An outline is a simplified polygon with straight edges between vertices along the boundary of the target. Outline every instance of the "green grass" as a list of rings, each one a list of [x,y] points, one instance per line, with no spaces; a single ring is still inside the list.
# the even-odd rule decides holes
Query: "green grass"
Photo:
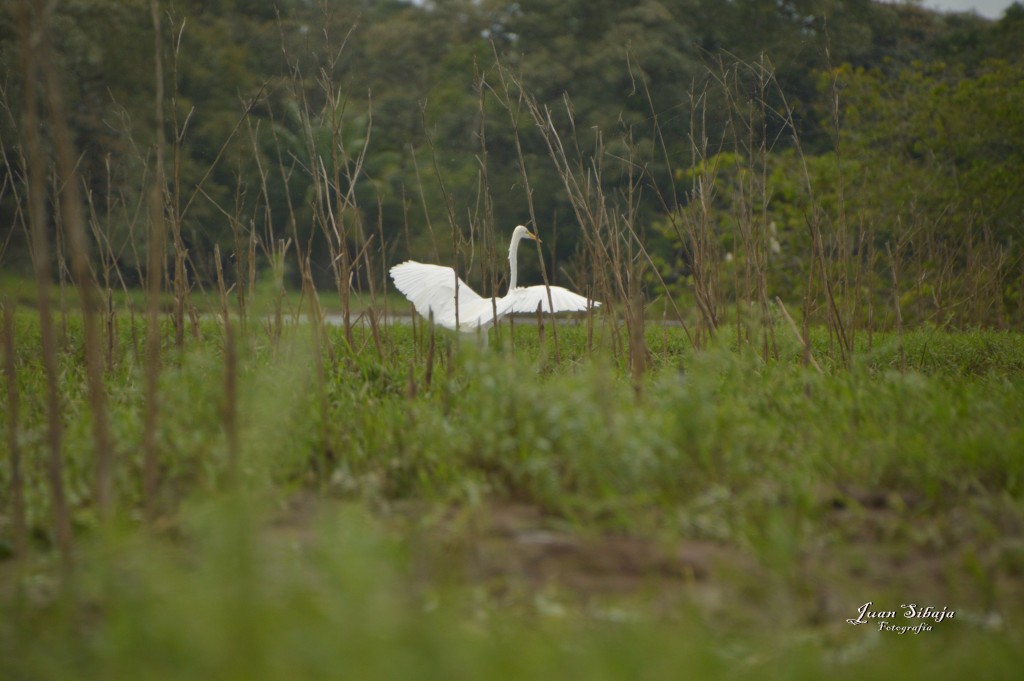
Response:
[[[679,329],[648,327],[652,370],[635,386],[601,322],[588,351],[586,326],[559,326],[560,362],[555,362],[550,332],[541,348],[533,321],[517,322],[513,345],[506,326],[487,352],[439,333],[428,387],[428,338],[401,324],[388,329],[382,358],[361,328],[352,354],[335,328],[321,384],[308,327],[290,329],[278,347],[255,324],[244,338],[239,373],[241,472],[237,489],[228,485],[220,329],[210,320],[180,354],[166,338],[160,409],[161,511],[152,528],[139,521],[144,376],[124,317],[107,379],[111,423],[118,456],[118,517],[102,527],[92,505],[92,445],[80,330],[72,316],[59,353],[66,476],[77,539],[76,569],[63,578],[50,544],[50,509],[46,483],[43,379],[35,317],[26,309],[17,318],[17,361],[32,554],[22,563],[10,559],[9,468],[0,468],[0,540],[8,553],[0,569],[0,678],[438,678],[790,678],[915,676],[1009,678],[1020,663],[1024,556],[1024,335],[981,331],[959,334],[928,330],[858,339],[858,351],[849,369],[832,364],[824,332],[812,338],[825,373],[802,366],[797,341],[780,337],[782,359],[768,361],[722,342],[695,353]],[[894,608],[907,601],[953,608],[958,614],[927,632],[903,635],[845,624],[867,600]],[[898,372],[901,342],[907,370]]]

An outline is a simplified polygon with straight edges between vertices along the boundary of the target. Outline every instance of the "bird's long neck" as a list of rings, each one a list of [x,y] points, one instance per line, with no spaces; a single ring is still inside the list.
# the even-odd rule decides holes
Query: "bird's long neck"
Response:
[[[523,237],[517,233],[513,235],[510,245],[509,254],[510,271],[509,288],[509,293],[517,287],[517,251],[519,243]]]

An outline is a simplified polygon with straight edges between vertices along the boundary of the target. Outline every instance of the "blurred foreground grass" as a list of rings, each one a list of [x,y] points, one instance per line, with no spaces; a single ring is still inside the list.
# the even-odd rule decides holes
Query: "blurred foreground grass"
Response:
[[[77,535],[76,568],[65,576],[50,547],[50,511],[44,471],[46,437],[42,372],[35,318],[23,313],[16,333],[21,442],[33,549],[26,561],[0,560],[0,679],[587,678],[790,678],[851,677],[1012,678],[1024,658],[1021,627],[1024,565],[1024,335],[921,330],[901,338],[878,334],[847,370],[827,366],[823,375],[801,366],[795,342],[771,363],[723,345],[694,354],[679,329],[649,327],[652,369],[637,387],[612,355],[609,330],[599,327],[589,353],[585,326],[560,326],[561,362],[555,364],[550,333],[540,348],[535,325],[519,322],[513,346],[506,327],[487,353],[438,335],[431,367],[428,339],[402,324],[388,329],[380,356],[362,328],[351,352],[337,329],[321,383],[307,327],[289,328],[279,345],[255,325],[242,339],[238,405],[242,458],[238,486],[228,485],[221,332],[211,320],[180,354],[168,338],[160,392],[161,514],[151,527],[139,520],[143,371],[131,330],[122,327],[107,375],[112,427],[118,454],[118,515],[109,527],[98,523],[92,504],[92,449],[80,334],[73,317],[59,355],[65,432],[66,477]],[[846,624],[868,600],[884,610],[912,602],[958,613],[917,635]],[[10,538],[9,469],[0,470],[0,542]],[[825,358],[828,338],[816,338],[816,355]]]
[[[664,678],[942,678],[1013,678],[1020,664],[1019,632],[1006,627],[992,630],[958,612],[958,617],[920,635],[881,633],[870,627],[835,629],[775,625],[791,618],[783,609],[764,614],[765,626],[756,628],[722,627],[691,606],[658,618],[647,617],[647,611],[563,605],[551,594],[537,596],[529,608],[510,609],[473,587],[422,582],[406,547],[363,510],[349,509],[328,513],[311,522],[307,541],[288,540],[259,528],[250,506],[232,499],[191,507],[183,514],[184,536],[173,541],[126,534],[91,539],[83,544],[75,577],[63,587],[46,573],[23,576],[19,588],[4,587],[4,617],[0,626],[0,674],[5,678],[297,679],[338,678],[379,679]]]

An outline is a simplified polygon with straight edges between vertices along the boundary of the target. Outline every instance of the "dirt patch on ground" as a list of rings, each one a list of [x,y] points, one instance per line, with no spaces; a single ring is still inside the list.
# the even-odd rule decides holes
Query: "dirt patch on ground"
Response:
[[[823,497],[819,531],[783,550],[770,546],[747,547],[695,538],[655,537],[588,530],[543,513],[539,506],[491,501],[471,508],[439,506],[417,501],[388,504],[379,517],[410,547],[416,579],[425,584],[454,584],[476,588],[501,607],[530,607],[554,601],[568,607],[601,608],[626,604],[627,610],[669,617],[685,616],[694,611],[732,625],[849,628],[845,623],[863,603],[916,604],[953,608],[986,625],[1004,626],[1018,614],[1012,606],[1024,597],[1024,532],[1017,513],[985,500],[974,506],[924,513],[915,500],[863,492]],[[323,502],[299,500],[282,523],[293,531],[308,532],[304,517]]]
[[[674,586],[692,586],[709,581],[721,563],[735,564],[742,559],[738,552],[725,545],[707,541],[662,542],[648,538],[618,534],[586,534],[558,528],[535,507],[523,505],[495,505],[478,515],[472,531],[463,537],[461,551],[466,570],[473,579],[491,582],[519,581],[535,589],[556,586],[581,594],[623,594]]]

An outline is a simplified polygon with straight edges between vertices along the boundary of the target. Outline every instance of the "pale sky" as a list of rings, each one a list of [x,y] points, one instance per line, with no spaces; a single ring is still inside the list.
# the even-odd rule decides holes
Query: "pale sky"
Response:
[[[1005,9],[1012,4],[1014,0],[924,0],[924,6],[945,11],[968,11],[973,10],[979,15],[996,20],[1001,17]]]

